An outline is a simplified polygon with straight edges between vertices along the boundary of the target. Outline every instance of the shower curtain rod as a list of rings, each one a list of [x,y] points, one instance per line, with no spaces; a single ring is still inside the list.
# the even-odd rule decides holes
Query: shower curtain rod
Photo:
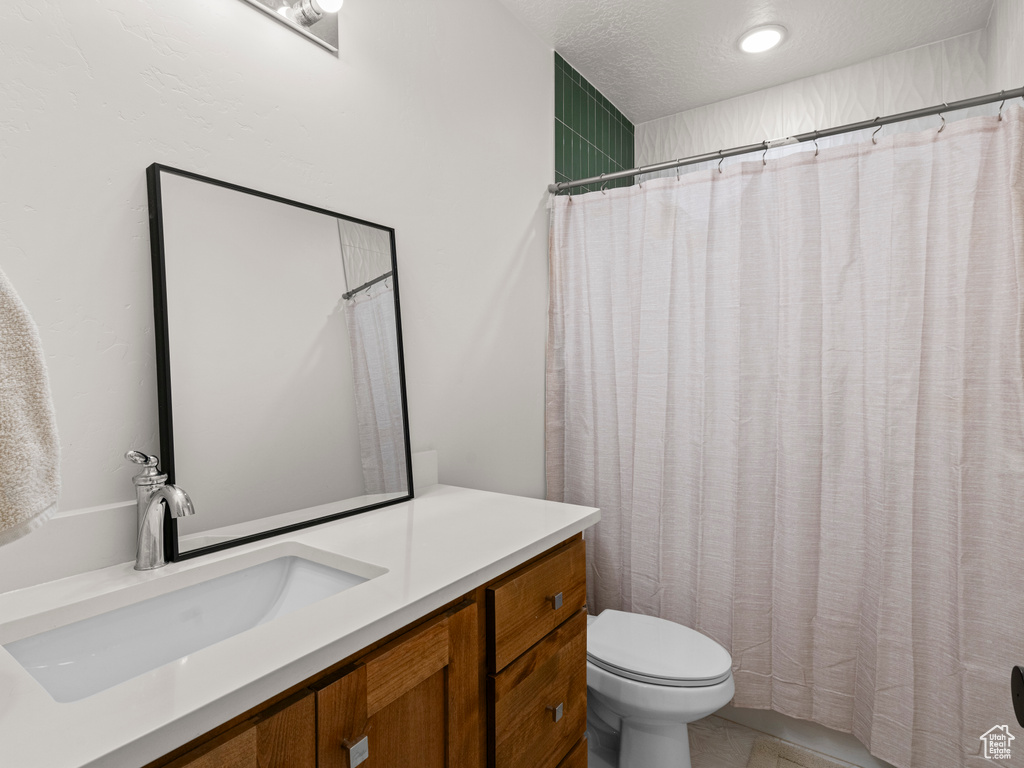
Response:
[[[904,112],[874,119],[757,143],[636,168],[573,181],[548,184],[548,191],[554,193],[580,186],[592,184],[602,184],[608,181],[700,163],[808,141],[866,129],[954,111],[1020,97],[1024,99],[1024,87],[925,108]]]
[[[392,276],[393,272],[389,271],[373,279],[354,289],[343,294],[343,299],[347,300],[364,289],[368,288],[375,284]]]

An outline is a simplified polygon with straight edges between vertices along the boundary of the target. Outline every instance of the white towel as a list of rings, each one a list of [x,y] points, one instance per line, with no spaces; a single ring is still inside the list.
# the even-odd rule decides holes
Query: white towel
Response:
[[[37,330],[23,303],[4,274],[0,270],[0,547],[35,530],[56,511],[60,486],[59,463],[59,444],[44,358]]]

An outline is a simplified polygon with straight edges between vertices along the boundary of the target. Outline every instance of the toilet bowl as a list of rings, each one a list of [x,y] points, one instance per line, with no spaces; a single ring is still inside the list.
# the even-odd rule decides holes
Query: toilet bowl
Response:
[[[711,714],[729,702],[734,693],[730,654],[719,644],[698,632],[665,619],[611,610],[606,610],[597,617],[588,619],[587,677],[588,691],[588,735],[592,750],[613,755],[617,768],[691,768],[687,724]]]

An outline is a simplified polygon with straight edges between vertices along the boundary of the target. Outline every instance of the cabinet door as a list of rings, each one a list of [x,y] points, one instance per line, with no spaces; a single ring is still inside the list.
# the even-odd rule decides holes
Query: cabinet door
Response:
[[[466,603],[404,635],[317,686],[318,768],[391,768],[403,765],[424,768],[482,768],[481,715],[481,673],[482,663],[476,603]]]
[[[192,751],[170,764],[167,768],[316,768],[315,700],[312,692],[306,690]]]

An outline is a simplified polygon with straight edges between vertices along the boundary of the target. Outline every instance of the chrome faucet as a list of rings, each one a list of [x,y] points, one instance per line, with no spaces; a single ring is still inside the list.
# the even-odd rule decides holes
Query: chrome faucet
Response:
[[[158,472],[158,457],[147,455],[138,451],[130,450],[125,455],[126,459],[144,467],[133,479],[137,494],[138,536],[135,570],[150,570],[166,565],[164,530],[164,508],[168,510],[172,517],[179,518],[194,515],[194,508],[187,493],[173,485],[167,485],[168,475]]]

